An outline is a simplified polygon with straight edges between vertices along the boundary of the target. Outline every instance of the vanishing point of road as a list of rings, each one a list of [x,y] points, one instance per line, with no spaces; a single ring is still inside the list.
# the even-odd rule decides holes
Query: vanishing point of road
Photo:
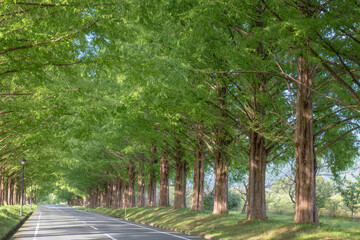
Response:
[[[34,213],[19,230],[13,237],[12,240],[68,240],[87,239],[108,240],[135,239],[158,240],[201,239],[201,238],[164,230],[126,221],[116,218],[106,216],[101,214],[91,213],[68,207],[57,205],[40,205]]]

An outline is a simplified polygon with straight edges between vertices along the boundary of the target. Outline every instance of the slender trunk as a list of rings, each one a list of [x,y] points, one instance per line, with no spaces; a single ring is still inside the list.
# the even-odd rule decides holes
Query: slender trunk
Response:
[[[107,183],[106,194],[106,207],[111,208],[112,202],[112,184],[109,180]]]
[[[4,179],[3,172],[1,172],[0,181],[0,206],[4,204]]]
[[[163,148],[162,150],[162,154],[160,166],[160,185],[159,202],[159,206],[162,207],[168,207],[169,205],[169,162],[167,154],[165,150]]]
[[[242,209],[241,213],[244,214],[246,211],[247,206],[248,202],[248,198],[246,196],[245,202]]]
[[[179,146],[175,158],[176,169],[174,170],[176,171],[174,193],[174,209],[186,208],[186,162],[183,160],[184,152]]]
[[[8,200],[8,179],[6,179],[4,183],[4,198],[3,196],[4,200],[3,200],[4,202],[5,207],[7,205],[9,205]]]
[[[156,205],[156,180],[154,174],[155,173],[149,173],[148,178],[148,191],[147,206],[150,207],[155,207]]]
[[[265,190],[265,178],[266,160],[267,156],[265,146],[265,138],[256,132],[254,131],[250,131],[249,143],[250,149],[249,173],[248,190],[248,205],[247,218],[248,220],[253,219],[266,220],[266,213]]]
[[[117,195],[116,200],[117,198],[116,208],[121,208],[124,206],[122,205],[123,199],[123,181],[120,179],[118,179],[117,182],[117,188],[116,186]]]
[[[143,166],[144,160],[142,160],[142,161],[139,166],[138,173],[138,185],[137,202],[137,206],[140,207],[144,207],[145,205],[145,188],[144,173]],[[145,159],[144,158],[143,154],[140,158],[141,159]]]
[[[128,186],[127,197],[128,197],[126,201],[126,207],[135,207],[136,205],[135,200],[136,202],[135,196],[136,198],[135,189],[135,168],[134,163],[130,161],[129,166],[128,172],[129,180]]]
[[[156,185],[155,170],[154,165],[155,165],[157,161],[156,154],[156,148],[154,144],[153,145],[152,143],[150,152],[151,154],[150,165],[149,169],[150,168],[148,175],[148,191],[147,206],[150,207],[155,207],[156,205]]]
[[[242,213],[244,214],[246,211],[248,203],[248,199],[249,195],[248,186],[246,182],[244,181],[243,183],[245,191],[245,202],[243,206],[242,210],[241,214]]]
[[[116,204],[117,192],[117,182],[112,181],[111,184],[112,191],[111,200],[111,204],[110,208],[116,208]]]
[[[297,100],[296,103],[296,118],[295,141],[296,173],[296,187],[295,212],[294,223],[320,223],[317,215],[315,189],[315,162],[314,153],[313,118],[312,95],[312,81],[311,70],[308,61],[303,57],[299,57],[297,62],[298,66]]]
[[[128,207],[129,203],[128,205],[129,193],[129,185],[128,181],[125,181],[124,184],[124,188],[122,200],[123,200],[122,207],[123,208]]]
[[[12,197],[11,199],[12,191],[12,183],[11,179],[8,179],[8,192],[7,196],[8,202],[7,200],[8,204],[8,205],[12,205],[12,199],[11,201]]]
[[[193,185],[193,189],[192,204],[190,210],[191,211],[203,211],[203,204],[204,182],[204,162],[203,143],[200,138],[197,134],[196,139],[195,159],[194,166]]]

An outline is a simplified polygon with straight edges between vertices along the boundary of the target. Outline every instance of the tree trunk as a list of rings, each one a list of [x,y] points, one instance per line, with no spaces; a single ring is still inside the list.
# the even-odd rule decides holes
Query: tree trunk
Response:
[[[196,139],[196,143],[194,168],[193,183],[193,189],[192,204],[190,210],[191,211],[203,211],[203,204],[204,182],[204,160],[203,143],[200,138],[197,134]]]
[[[1,172],[0,181],[0,206],[4,204],[4,177],[3,172]]]
[[[122,207],[123,208],[128,207],[129,203],[128,205],[129,197],[129,184],[126,180],[124,183],[124,188],[122,200],[123,200]]]
[[[8,179],[6,179],[4,185],[4,203],[5,207],[7,205],[9,205],[9,201],[8,196],[9,192],[8,194],[9,187],[8,189]]]
[[[109,180],[107,183],[106,194],[106,206],[107,208],[111,208],[112,202],[112,194],[113,196],[112,189],[112,184]]]
[[[213,214],[224,214],[228,213],[228,169],[229,163],[226,154],[226,150],[225,148],[229,145],[231,141],[227,140],[227,134],[224,128],[223,123],[218,123],[216,127],[215,139],[214,154],[214,174],[215,178],[214,191],[214,203]],[[218,84],[221,85],[217,87],[217,94],[219,103],[219,107],[221,110],[221,117],[226,117],[225,110],[226,104],[225,100],[226,92],[226,87],[221,83]]]
[[[144,161],[142,161],[139,166],[138,173],[138,187],[137,202],[137,206],[140,207],[144,207],[145,205],[145,189],[144,172],[143,167]],[[143,159],[144,159],[144,157],[143,155],[139,157]]]
[[[244,214],[246,211],[248,200],[248,198],[246,198],[245,202],[242,209],[241,213]]]
[[[249,142],[250,151],[249,168],[248,194],[248,205],[247,218],[248,220],[253,219],[266,220],[266,213],[265,190],[265,178],[266,160],[267,156],[265,146],[265,138],[256,132],[254,131],[250,131]]]
[[[111,184],[112,191],[111,200],[111,204],[110,208],[116,208],[116,204],[117,192],[117,182],[112,181]]]
[[[228,213],[228,162],[225,158],[221,152],[217,152],[217,154],[215,154],[215,166],[214,173],[215,177],[214,196],[214,203],[213,214],[224,214]]]
[[[167,154],[165,150],[163,148],[162,150],[162,154],[160,166],[160,185],[159,202],[159,206],[162,207],[168,207],[169,205],[169,162]]]
[[[122,205],[123,199],[123,181],[120,179],[117,180],[116,189],[116,208],[121,208],[124,206]]]
[[[149,169],[150,168],[148,175],[148,191],[147,206],[150,207],[155,207],[156,205],[156,185],[155,170],[154,165],[155,165],[157,161],[156,154],[156,148],[154,144],[153,145],[152,143],[150,152],[151,154],[150,165]]]
[[[134,163],[130,161],[128,170],[128,174],[129,178],[127,195],[126,204],[125,206],[129,208],[134,207],[136,206],[135,201],[136,201],[135,196],[135,168]]]
[[[175,160],[176,168],[174,194],[174,209],[178,209],[187,207],[186,206],[186,163],[183,159],[184,153],[182,149],[178,149],[176,153]]]
[[[320,223],[317,215],[315,189],[315,162],[314,153],[313,118],[312,95],[312,81],[311,70],[307,58],[299,57],[297,62],[298,68],[297,98],[296,105],[296,118],[295,141],[296,173],[296,187],[295,212],[294,223]]]

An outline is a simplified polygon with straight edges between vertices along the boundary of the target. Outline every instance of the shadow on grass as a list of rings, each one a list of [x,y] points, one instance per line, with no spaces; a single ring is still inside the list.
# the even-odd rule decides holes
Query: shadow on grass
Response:
[[[169,207],[154,207],[148,208],[144,207],[128,208],[127,211],[128,219],[132,221],[151,223],[161,227],[172,228],[189,233],[193,235],[208,235],[212,237],[224,239],[281,239],[285,240],[296,239],[360,239],[360,232],[357,221],[333,220],[335,221],[324,219],[324,223],[319,225],[305,224],[294,224],[292,221],[292,216],[272,215],[265,221],[251,220],[245,220],[245,215],[236,214],[222,215],[213,215],[210,213],[198,212],[190,212],[189,209],[181,209],[175,210]],[[92,211],[119,217],[124,217],[124,210],[100,208]]]

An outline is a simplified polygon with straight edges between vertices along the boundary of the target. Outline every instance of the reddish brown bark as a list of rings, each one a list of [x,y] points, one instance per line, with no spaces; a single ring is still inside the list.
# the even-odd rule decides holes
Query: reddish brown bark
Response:
[[[228,162],[221,150],[217,150],[215,153],[215,165],[214,174],[215,178],[214,195],[214,203],[213,214],[223,214],[228,213]]]
[[[144,172],[143,167],[144,159],[144,155],[140,156],[140,160],[141,158],[142,160],[138,168],[138,186],[137,201],[137,205],[138,207],[142,207],[145,206],[145,189]]]
[[[315,183],[315,165],[314,150],[313,117],[312,94],[311,90],[313,82],[312,72],[307,59],[303,57],[299,57],[297,61],[298,73],[296,112],[295,146],[296,168],[296,177],[295,179],[296,183],[295,212],[294,223],[319,223],[316,206]]]
[[[148,178],[148,189],[147,196],[148,194],[147,202],[147,206],[150,207],[155,207],[156,205],[156,181],[155,177],[153,173],[149,173]]]
[[[123,194],[123,181],[120,179],[118,179],[116,183],[116,199],[115,208],[122,208]]]
[[[265,190],[265,178],[266,160],[267,156],[265,146],[265,138],[256,132],[252,131],[251,130],[249,138],[250,155],[249,164],[249,171],[248,194],[247,200],[248,202],[247,220],[253,219],[266,220],[266,213]]]
[[[126,198],[125,206],[129,208],[131,207],[135,207],[136,206],[135,185],[135,175],[136,175],[135,171],[135,167],[134,163],[130,161],[129,164],[128,171],[128,175],[129,179],[127,184],[126,185],[127,188],[126,195],[127,193]]]
[[[5,181],[3,173],[1,171],[0,182],[0,206],[3,205],[4,205],[4,179]]]
[[[112,184],[109,180],[107,183],[105,197],[106,207],[111,208],[112,202]]]
[[[227,134],[222,123],[218,123],[216,126],[215,138],[214,155],[214,174],[215,178],[214,195],[214,203],[213,214],[224,214],[228,213],[228,169],[229,163],[227,157],[225,148],[231,143],[227,138]],[[220,86],[217,89],[217,93],[219,105],[219,109],[221,109],[221,116],[226,117],[225,111],[226,105],[225,99],[226,93],[226,87],[219,83]]]
[[[175,161],[176,166],[175,171],[175,176],[174,197],[174,209],[186,208],[186,162],[183,160],[184,152],[179,146],[176,152]]]
[[[157,163],[156,152],[156,146],[153,144],[152,143],[150,152],[151,156],[150,163],[148,177],[148,193],[147,191],[148,196],[147,201],[147,205],[148,207],[152,207],[156,206],[156,186],[155,169],[154,165]]]
[[[117,194],[116,190],[117,192],[116,186],[117,188],[117,184],[116,182],[112,182],[111,185],[111,189],[112,193],[111,198],[111,203],[110,208],[116,208],[116,200]]]
[[[194,156],[195,160],[194,165],[193,186],[192,204],[191,205],[190,211],[203,211],[203,204],[204,182],[204,162],[203,164],[204,159],[203,144],[199,135],[197,135],[196,140],[196,147]]]
[[[162,153],[160,165],[160,185],[159,202],[159,206],[162,207],[168,207],[169,205],[169,160],[167,154],[167,152],[163,149],[162,148]]]
[[[122,201],[123,199],[122,204],[122,208],[128,207],[129,203],[128,205],[129,195],[129,185],[128,181],[124,181],[124,187]]]

